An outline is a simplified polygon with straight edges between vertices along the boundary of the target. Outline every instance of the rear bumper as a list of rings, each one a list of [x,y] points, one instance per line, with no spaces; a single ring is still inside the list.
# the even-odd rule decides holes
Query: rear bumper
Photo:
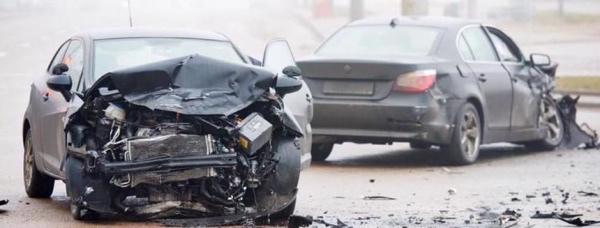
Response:
[[[348,141],[362,143],[416,142],[422,142],[440,145],[449,144],[452,136],[452,130],[456,112],[465,101],[461,99],[435,99],[428,93],[420,94],[392,94],[385,99],[377,101],[351,100],[336,100],[314,99],[313,139],[314,143],[327,142],[343,142]]]

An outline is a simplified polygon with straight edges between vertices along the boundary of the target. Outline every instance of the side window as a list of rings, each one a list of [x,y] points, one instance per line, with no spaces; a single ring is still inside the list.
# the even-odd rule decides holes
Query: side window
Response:
[[[55,54],[51,62],[48,67],[47,71],[50,72],[55,65],[61,62],[62,62],[62,60],[70,41],[66,41],[66,42],[62,44]]]
[[[512,46],[508,44],[501,37],[496,34],[496,32],[490,32],[490,36],[493,43],[502,61],[509,62],[520,62],[520,55],[518,51]]]
[[[77,40],[72,40],[66,52],[62,61],[65,64],[70,68],[66,73],[70,75],[72,79],[73,86],[72,90],[77,90],[82,73],[83,69],[84,59],[84,54],[83,45],[81,41]]]
[[[498,61],[496,54],[493,47],[484,31],[481,27],[471,27],[464,30],[462,34],[471,50],[474,57],[475,61]]]
[[[475,60],[472,52],[465,39],[461,34],[458,38],[458,49],[463,59],[464,60],[468,61],[472,61]]]

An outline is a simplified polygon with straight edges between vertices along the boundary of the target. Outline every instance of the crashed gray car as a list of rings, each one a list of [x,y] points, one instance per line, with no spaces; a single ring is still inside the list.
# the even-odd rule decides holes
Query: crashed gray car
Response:
[[[314,97],[313,142],[313,160],[321,161],[326,159],[331,152],[334,144],[343,142],[376,143],[409,142],[412,148],[423,149],[438,145],[446,156],[449,163],[461,165],[473,163],[478,158],[480,144],[499,142],[510,142],[522,144],[534,149],[549,150],[556,148],[563,139],[563,126],[554,101],[549,93],[553,88],[553,79],[557,66],[547,55],[535,54],[525,57],[510,37],[497,28],[474,21],[449,18],[423,17],[400,17],[358,20],[342,27],[322,44],[312,57],[297,62]]]
[[[123,214],[142,218],[228,216],[235,215],[256,217],[267,216],[288,216],[294,211],[299,173],[310,162],[310,112],[309,91],[299,78],[300,74],[286,40],[273,40],[266,48],[262,66],[255,66],[224,36],[213,32],[152,29],[109,29],[82,32],[68,40],[58,49],[44,76],[36,78],[31,87],[30,102],[23,121],[24,163],[23,172],[26,192],[32,198],[46,198],[52,194],[55,180],[65,181],[74,219],[94,219],[101,215]]]

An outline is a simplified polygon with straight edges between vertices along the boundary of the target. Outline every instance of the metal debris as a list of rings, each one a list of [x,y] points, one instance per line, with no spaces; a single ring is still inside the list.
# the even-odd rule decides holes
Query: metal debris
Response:
[[[366,200],[396,200],[396,198],[389,197],[385,196],[364,196],[363,199]]]
[[[596,197],[599,195],[596,193],[592,192],[578,191],[578,194],[582,196],[589,197]]]
[[[600,224],[600,221],[592,220],[583,220],[579,218],[571,219],[564,218],[558,215],[555,215],[556,218],[564,222],[577,226],[588,226],[596,224]]]
[[[548,213],[540,213],[539,211],[535,211],[537,212],[529,218],[536,219],[553,219],[557,215],[563,218],[573,218],[582,216],[582,214],[568,214],[566,213],[558,214],[554,212]]]

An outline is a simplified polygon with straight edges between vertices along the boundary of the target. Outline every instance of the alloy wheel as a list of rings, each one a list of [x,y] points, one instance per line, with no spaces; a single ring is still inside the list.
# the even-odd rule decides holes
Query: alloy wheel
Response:
[[[556,105],[547,99],[543,99],[540,105],[540,124],[544,124],[548,127],[548,131],[547,140],[552,141],[550,142],[555,142],[560,139],[561,130],[560,127],[561,121],[557,111]]]
[[[26,188],[29,189],[32,183],[34,168],[34,163],[32,146],[31,139],[27,138],[25,145],[24,162],[24,179]]]
[[[480,141],[480,133],[478,120],[475,113],[471,111],[468,111],[464,114],[461,129],[461,146],[465,154],[470,158],[477,156],[477,152],[479,147]]]

